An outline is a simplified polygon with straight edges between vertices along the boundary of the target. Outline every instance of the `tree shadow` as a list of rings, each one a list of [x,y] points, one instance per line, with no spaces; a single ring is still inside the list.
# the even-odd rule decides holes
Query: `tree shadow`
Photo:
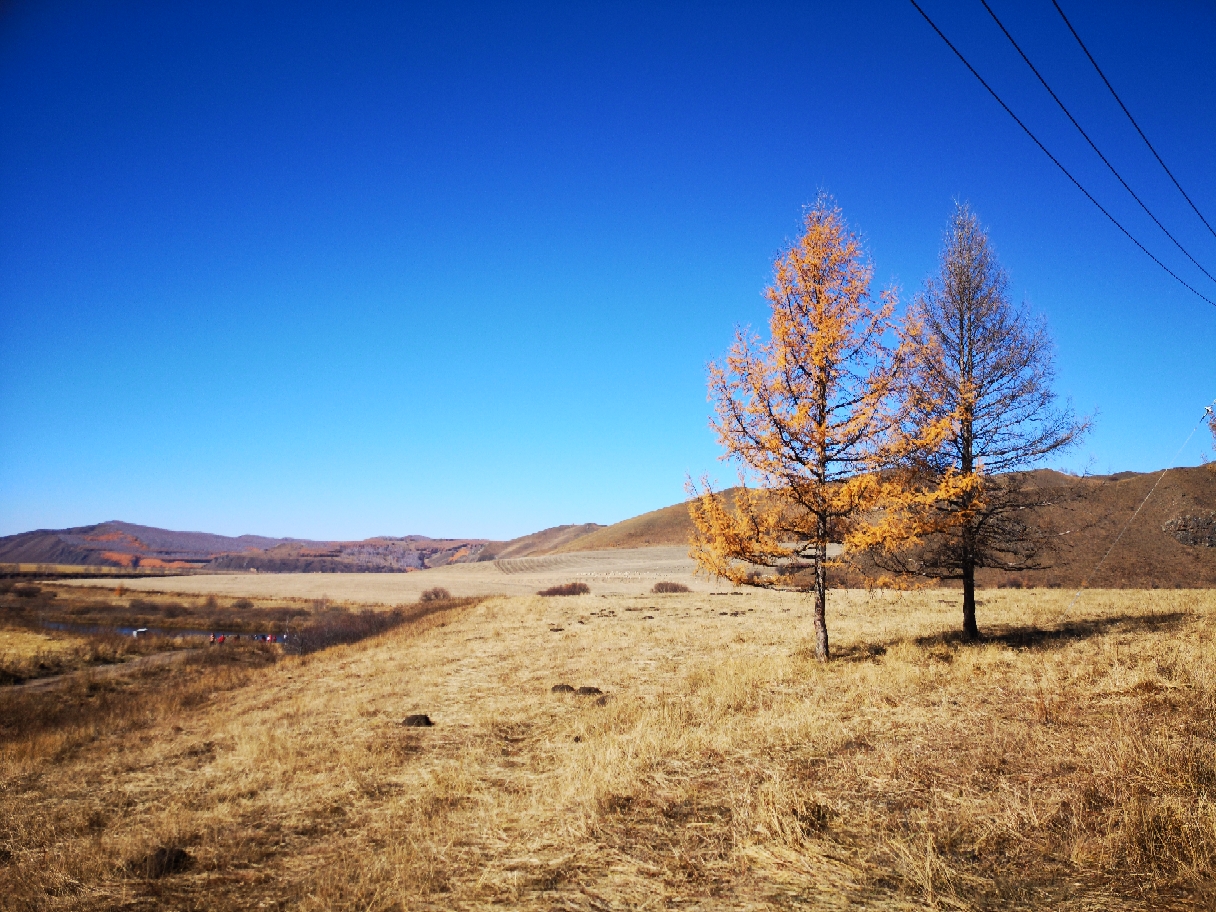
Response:
[[[832,661],[855,663],[878,661],[893,647],[901,643],[909,642],[921,648],[941,647],[960,648],[1000,644],[1014,649],[1041,650],[1060,648],[1074,642],[1111,634],[1132,634],[1177,629],[1193,616],[1185,611],[1150,614],[1120,614],[1102,618],[1068,621],[1052,628],[1032,625],[991,625],[981,630],[981,639],[970,639],[960,630],[948,630],[909,639],[900,638],[879,642],[860,642],[832,646]]]
[[[880,658],[885,655],[889,647],[896,644],[900,640],[896,640],[883,643],[854,643],[841,646],[833,645],[831,651],[831,661],[851,662],[855,663],[872,661]]]
[[[1045,649],[1058,648],[1073,642],[1116,633],[1140,633],[1176,629],[1192,616],[1186,612],[1168,612],[1153,614],[1121,614],[1100,618],[1069,621],[1053,627],[1041,627],[1033,625],[992,625],[982,629],[980,639],[970,639],[960,629],[915,637],[911,642],[923,647],[938,645],[961,646],[981,646],[995,643],[1018,649]]]

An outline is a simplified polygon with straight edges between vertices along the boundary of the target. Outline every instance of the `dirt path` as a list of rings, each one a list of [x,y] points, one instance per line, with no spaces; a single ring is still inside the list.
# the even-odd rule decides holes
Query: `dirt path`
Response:
[[[42,692],[86,675],[96,678],[107,679],[117,677],[132,670],[166,664],[184,659],[187,655],[197,652],[198,648],[190,648],[146,655],[125,662],[95,666],[89,666],[70,673],[40,678],[9,686],[4,690],[28,692]]]

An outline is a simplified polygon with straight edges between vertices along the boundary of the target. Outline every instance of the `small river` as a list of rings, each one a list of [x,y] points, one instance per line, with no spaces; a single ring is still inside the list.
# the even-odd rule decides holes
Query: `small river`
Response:
[[[143,635],[173,637],[189,637],[208,638],[213,635],[242,640],[264,639],[268,634],[240,633],[220,629],[214,630],[172,629],[150,627],[140,628],[129,626],[110,627],[97,625],[90,625],[43,621],[38,624],[42,628],[86,635],[105,634],[116,634],[124,636],[134,636],[137,630],[142,631]],[[283,642],[284,634],[277,634],[278,642]]]

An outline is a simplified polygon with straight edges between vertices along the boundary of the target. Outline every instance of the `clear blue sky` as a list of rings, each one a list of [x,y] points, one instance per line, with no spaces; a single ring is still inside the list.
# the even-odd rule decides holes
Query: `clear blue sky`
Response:
[[[822,187],[869,240],[879,284],[896,282],[908,298],[933,269],[953,197],[969,200],[989,229],[1017,297],[1046,316],[1058,347],[1059,393],[1100,416],[1082,451],[1048,464],[1104,472],[1165,466],[1216,391],[1216,310],[1179,287],[1115,230],[1022,134],[906,2],[697,5],[539,5],[39,2],[5,3],[0,26],[0,533],[119,519],[173,528],[325,538],[397,534],[508,537],[564,522],[611,522],[682,499],[685,474],[732,478],[708,429],[704,363],[726,350],[736,322],[763,326],[770,263]],[[1207,2],[1116,4],[1060,0],[1110,78],[1208,220],[1216,216],[1216,10]],[[1216,275],[1216,243],[1166,180],[1046,0],[992,5],[1091,134],[1168,226]],[[1167,243],[1077,136],[977,2],[924,1],[925,8],[1050,147],[1157,255],[1212,298],[1216,288]],[[1194,465],[1210,442],[1198,435],[1178,462]]]

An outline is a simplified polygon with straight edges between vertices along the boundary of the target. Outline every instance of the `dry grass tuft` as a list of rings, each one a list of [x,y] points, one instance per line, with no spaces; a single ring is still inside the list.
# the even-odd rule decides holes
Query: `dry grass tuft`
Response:
[[[496,599],[435,613],[363,643],[235,672],[231,687],[162,706],[156,681],[145,682],[149,711],[136,721],[104,721],[62,750],[52,728],[0,742],[0,892],[11,909],[242,908],[280,905],[305,909],[774,907],[928,909],[1183,909],[1216,902],[1216,597],[1206,592],[1090,592],[1072,614],[1064,594],[1031,589],[985,592],[986,642],[972,646],[955,637],[957,602],[949,593],[832,593],[836,662],[815,663],[805,602],[794,594],[757,592],[730,600],[701,595]],[[402,718],[421,715],[433,726],[402,726]]]

